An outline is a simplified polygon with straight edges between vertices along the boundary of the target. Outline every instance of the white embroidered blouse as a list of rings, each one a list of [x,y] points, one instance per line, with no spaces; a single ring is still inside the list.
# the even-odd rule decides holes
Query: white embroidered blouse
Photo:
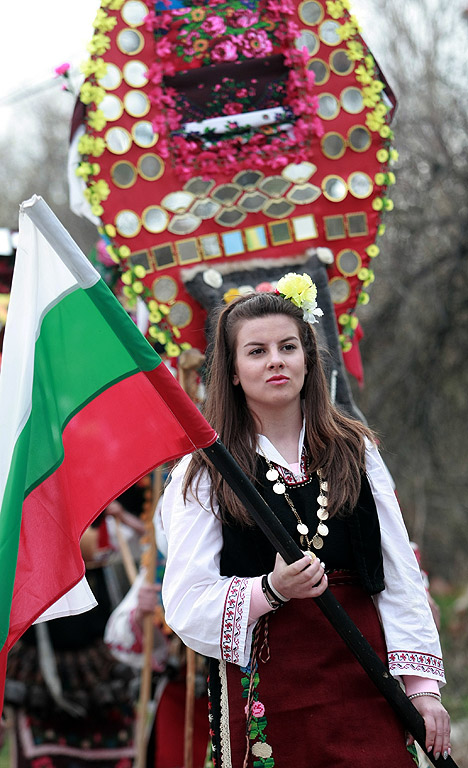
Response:
[[[202,476],[198,489],[198,501],[189,496],[185,504],[182,495],[182,484],[190,457],[185,457],[173,471],[171,480],[164,493],[162,512],[163,525],[168,541],[168,556],[162,592],[166,621],[187,646],[204,655],[244,666],[248,664],[254,622],[249,625],[249,610],[253,578],[222,577],[219,570],[220,556],[223,543],[221,524],[210,507],[210,481],[207,472]],[[445,681],[439,638],[428,602],[422,578],[386,468],[375,445],[366,440],[366,471],[374,497],[380,524],[386,589],[373,597],[383,626],[388,652],[389,669],[394,676],[417,676],[443,685]],[[290,466],[265,436],[259,434],[257,451],[264,454],[270,461],[290,471]],[[304,436],[304,426],[298,444],[298,459],[301,455]]]

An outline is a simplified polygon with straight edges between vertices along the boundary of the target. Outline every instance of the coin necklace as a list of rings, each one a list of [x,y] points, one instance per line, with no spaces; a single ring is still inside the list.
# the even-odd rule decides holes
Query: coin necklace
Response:
[[[322,548],[324,543],[322,539],[328,535],[329,529],[325,522],[330,517],[327,509],[328,501],[327,493],[328,491],[328,483],[323,478],[322,470],[318,468],[317,473],[319,479],[320,491],[317,501],[319,507],[317,511],[318,525],[315,533],[311,540],[309,537],[309,528],[301,519],[290,497],[286,490],[286,485],[280,477],[279,472],[265,456],[269,468],[266,474],[266,478],[270,481],[274,483],[272,491],[279,495],[283,495],[298,522],[296,528],[300,536],[301,547],[307,547],[307,551],[312,552],[312,548],[318,550]]]

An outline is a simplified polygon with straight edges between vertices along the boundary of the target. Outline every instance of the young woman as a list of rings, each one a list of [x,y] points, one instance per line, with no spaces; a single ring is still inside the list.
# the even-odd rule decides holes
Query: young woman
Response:
[[[188,646],[212,659],[210,679],[211,705],[209,714],[215,761],[219,767],[336,768],[340,766],[402,768],[413,764],[402,727],[393,712],[311,598],[329,587],[394,675],[400,676],[426,723],[427,745],[437,756],[450,754],[449,717],[440,702],[439,687],[444,681],[439,641],[418,568],[393,492],[369,430],[331,406],[311,320],[318,314],[310,277],[286,276],[277,286],[281,294],[257,293],[232,301],[219,315],[210,369],[204,414],[305,554],[302,560],[287,566],[255,525],[224,480],[198,452],[178,463],[163,497],[163,520],[169,546],[163,593],[167,622]]]

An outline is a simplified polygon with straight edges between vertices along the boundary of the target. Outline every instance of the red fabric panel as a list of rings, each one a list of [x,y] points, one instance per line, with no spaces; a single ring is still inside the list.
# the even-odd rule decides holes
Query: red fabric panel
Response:
[[[184,732],[186,687],[184,681],[170,681],[166,687],[157,710],[155,725],[155,768],[179,768],[184,765]],[[208,700],[205,696],[194,701],[193,768],[204,768],[209,738],[208,711]]]
[[[269,660],[258,665],[259,683],[256,691],[259,700],[264,706],[267,723],[264,733],[276,765],[298,768],[377,768],[411,768],[414,763],[405,743],[405,733],[394,712],[313,600],[292,600],[269,618],[268,641],[271,655]],[[358,584],[336,583],[330,578],[330,589],[383,661],[387,658],[382,630],[372,599]],[[228,664],[229,709],[231,733],[232,766],[242,766],[245,752],[245,700],[242,696],[241,671],[234,665]],[[250,754],[247,768],[253,765]]]
[[[187,397],[194,416],[187,415],[185,420],[190,430],[190,438],[186,433],[165,401],[178,386],[169,372],[169,393],[162,398],[155,388],[156,384],[168,385],[167,377],[158,375],[159,368],[167,370],[163,364],[152,374],[139,373],[118,383],[98,396],[75,415],[63,431],[64,460],[54,473],[28,495],[24,503],[19,550],[8,640],[7,644],[10,648],[33,621],[80,580],[85,571],[79,545],[80,536],[101,510],[127,488],[158,465],[191,452],[197,447],[210,444],[217,437]],[[181,415],[186,396],[181,389],[182,397],[177,400],[177,416]],[[205,432],[196,434],[200,424]]]

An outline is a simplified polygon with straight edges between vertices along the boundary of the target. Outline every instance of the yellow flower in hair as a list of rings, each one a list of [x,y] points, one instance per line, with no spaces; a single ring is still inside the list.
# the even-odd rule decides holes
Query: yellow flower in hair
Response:
[[[317,318],[323,315],[323,311],[317,307],[316,299],[317,293],[317,289],[311,278],[308,274],[304,273],[300,275],[296,273],[288,273],[278,281],[276,290],[283,298],[291,300],[294,305],[303,310],[303,315],[305,322],[313,323],[317,322]]]
[[[307,300],[312,301],[316,298],[317,292],[316,288],[310,276],[305,273],[302,275],[295,273],[288,273],[279,280],[277,286],[277,291],[285,298],[289,298],[294,304],[300,308],[305,297],[304,295],[307,291]]]

